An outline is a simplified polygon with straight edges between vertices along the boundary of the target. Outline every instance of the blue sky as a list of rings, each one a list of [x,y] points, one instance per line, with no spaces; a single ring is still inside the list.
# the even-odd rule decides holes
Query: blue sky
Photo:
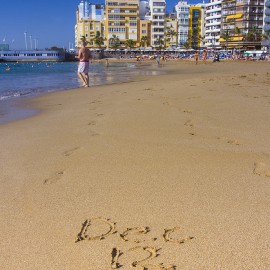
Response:
[[[6,43],[10,44],[10,49],[25,49],[25,37],[24,32],[27,32],[27,45],[30,50],[30,34],[32,37],[32,48],[36,47],[35,46],[34,38],[37,40],[38,48],[42,49],[54,46],[68,48],[70,43],[74,43],[74,30],[76,9],[80,1],[81,0],[45,0],[41,1],[33,0],[1,0],[0,17],[0,43]],[[167,11],[171,12],[179,0],[167,0]],[[104,5],[105,0],[92,0],[91,3],[103,3]],[[193,4],[200,2],[196,0],[189,0],[188,3]]]

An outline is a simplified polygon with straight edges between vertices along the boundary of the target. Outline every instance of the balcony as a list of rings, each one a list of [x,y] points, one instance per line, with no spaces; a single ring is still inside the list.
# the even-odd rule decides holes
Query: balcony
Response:
[[[265,14],[268,15],[270,15],[270,8],[266,8],[265,10]]]
[[[265,25],[264,27],[264,31],[270,31],[270,25]]]
[[[266,8],[267,7],[270,7],[270,0],[267,0],[265,3]]]
[[[270,23],[270,17],[265,17],[264,22],[266,23]]]

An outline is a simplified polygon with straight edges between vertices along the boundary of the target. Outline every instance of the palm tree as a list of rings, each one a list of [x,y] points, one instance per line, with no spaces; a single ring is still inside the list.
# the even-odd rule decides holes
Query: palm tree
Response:
[[[193,28],[191,34],[188,39],[189,42],[192,48],[196,50],[198,49],[198,45],[203,39],[203,38],[199,33],[199,29],[197,28]]]
[[[96,35],[93,40],[94,40],[94,42],[99,48],[103,47],[101,46],[104,45],[104,42],[106,39],[102,37],[99,31],[98,32],[97,30]]]
[[[221,38],[224,39],[225,43],[225,47],[227,51],[228,44],[232,37],[231,36],[230,32],[227,30],[221,34]]]
[[[102,48],[102,45],[104,45],[104,42],[106,39],[102,37],[99,31],[98,32],[97,30],[96,35],[93,40],[96,45],[97,45],[100,50],[99,55],[98,53],[98,57],[99,59],[103,58],[104,52]]]
[[[110,47],[113,48],[116,52],[116,50],[120,45],[120,40],[118,36],[114,35],[109,39]]]
[[[241,33],[241,29],[239,27],[235,27],[234,31],[235,35],[239,36]]]
[[[147,36],[143,36],[141,39],[140,44],[142,47],[145,47],[149,45],[149,40]]]
[[[90,42],[87,41],[85,36],[81,36],[80,41],[81,39],[81,43],[84,43],[88,44]]]
[[[190,43],[188,39],[183,45],[184,48],[188,50],[190,47]]]
[[[164,40],[160,37],[155,41],[155,45],[158,45],[158,49],[161,50],[164,46]]]
[[[172,29],[168,30],[169,31],[165,34],[168,36],[169,36],[170,44],[172,43],[174,35],[175,36],[177,36],[177,32],[173,29]],[[176,38],[176,42],[177,44],[177,40]]]
[[[261,34],[260,32],[256,26],[252,26],[250,30],[247,35],[248,40],[253,41],[260,41],[261,39]]]
[[[262,35],[262,39],[268,41],[270,41],[270,29],[269,31],[265,31]]]
[[[131,52],[131,47],[132,49],[135,45],[135,42],[131,39],[127,39],[129,40],[126,40],[125,44],[130,50]]]
[[[262,45],[267,47],[267,51],[269,52],[270,44],[270,29],[269,31],[265,31],[262,35],[263,42],[266,44],[262,44]]]

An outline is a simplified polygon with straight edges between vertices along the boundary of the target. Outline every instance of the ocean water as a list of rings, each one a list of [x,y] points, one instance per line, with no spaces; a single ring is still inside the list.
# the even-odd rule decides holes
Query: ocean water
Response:
[[[19,100],[24,98],[55,91],[78,88],[81,84],[77,76],[78,62],[31,62],[9,63],[2,63],[0,65],[0,124],[33,114],[33,112],[29,110],[25,110],[17,106]],[[162,73],[153,65],[140,65],[136,63],[117,63],[111,62],[107,68],[104,63],[93,62],[90,66],[89,76],[90,78],[90,86],[114,83],[128,81],[133,77],[139,75],[156,75]],[[8,65],[10,69],[7,70]]]

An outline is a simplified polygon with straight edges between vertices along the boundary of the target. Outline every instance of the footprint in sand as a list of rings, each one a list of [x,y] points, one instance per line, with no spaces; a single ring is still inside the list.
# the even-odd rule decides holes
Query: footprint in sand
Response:
[[[64,156],[68,156],[72,155],[75,151],[79,149],[79,147],[74,147],[74,148],[67,150],[64,152],[63,153]]]
[[[201,98],[201,96],[195,96],[191,97],[186,98],[188,99],[194,99]]]
[[[87,124],[90,125],[93,126],[91,125],[96,125],[96,121],[92,121]]]
[[[64,174],[64,171],[59,171],[57,172],[51,177],[44,180],[43,184],[52,184],[56,182],[61,179]]]
[[[226,141],[228,144],[235,145],[240,145],[239,141],[235,139],[229,139],[225,137],[217,137],[218,140]]]
[[[264,164],[266,163],[259,162],[255,162],[254,164],[254,168],[253,173],[258,175],[261,176],[270,177],[270,165]]]
[[[237,141],[239,140],[233,139],[229,139],[231,140],[227,140],[228,145],[229,144],[235,145],[239,145],[241,144]]]
[[[193,120],[189,120],[185,122],[184,125],[190,127],[194,127],[194,125],[192,121]]]
[[[183,109],[182,112],[190,114],[192,114],[192,111],[191,110]]]
[[[88,103],[89,104],[101,103],[101,101],[99,100],[94,100]]]

